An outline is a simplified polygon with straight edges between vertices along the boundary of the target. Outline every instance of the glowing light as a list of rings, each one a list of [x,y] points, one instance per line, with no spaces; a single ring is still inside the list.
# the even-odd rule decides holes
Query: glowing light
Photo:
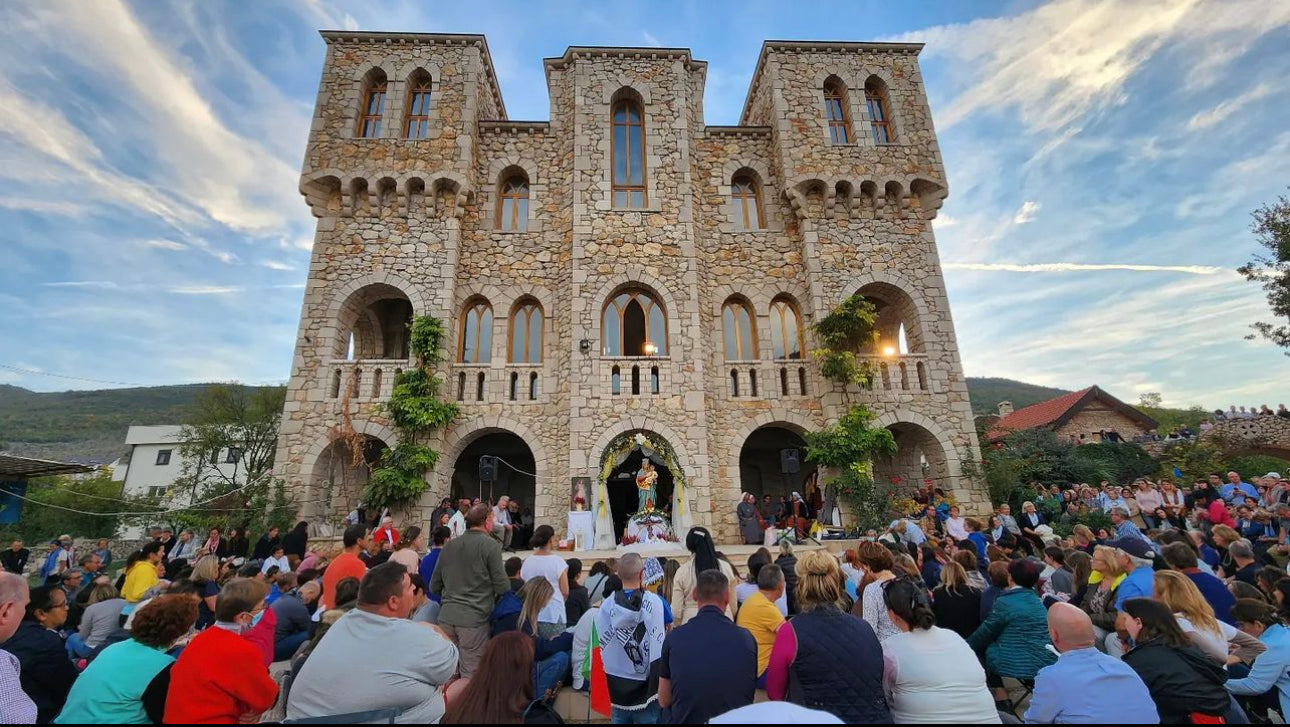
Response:
[[[896,349],[891,346],[887,346],[883,348],[883,354],[887,356],[894,356],[896,353]]]
[[[656,345],[650,342],[645,342],[643,349],[646,356],[652,356],[656,354],[658,349]]]

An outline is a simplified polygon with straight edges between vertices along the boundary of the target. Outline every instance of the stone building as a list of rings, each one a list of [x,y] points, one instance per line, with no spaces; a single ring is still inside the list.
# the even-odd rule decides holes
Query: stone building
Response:
[[[913,485],[930,478],[974,509],[985,507],[985,492],[964,478],[960,458],[976,449],[975,432],[931,223],[948,189],[913,43],[766,42],[760,51],[739,126],[706,126],[702,102],[707,65],[685,49],[574,47],[543,61],[551,105],[549,121],[509,120],[484,36],[324,31],[327,50],[300,187],[318,222],[277,460],[306,516],[332,516],[354,507],[369,465],[398,438],[379,408],[408,359],[405,323],[425,313],[447,320],[453,337],[440,375],[464,414],[432,444],[442,455],[413,519],[423,518],[442,496],[509,494],[562,531],[574,478],[587,477],[590,498],[608,498],[617,527],[636,500],[632,476],[641,454],[614,463],[604,488],[599,483],[604,452],[616,440],[639,430],[671,445],[684,490],[664,471],[658,497],[699,523],[733,539],[739,492],[779,495],[802,488],[813,467],[783,473],[784,449],[800,453],[802,434],[836,420],[851,401],[868,405],[896,435],[900,454],[876,464],[878,476]],[[879,305],[881,341],[863,354],[881,368],[871,389],[845,391],[822,379],[810,356],[812,322],[857,291]],[[501,471],[491,483],[478,480],[479,457],[500,455]]]
[[[1039,428],[1052,429],[1061,439],[1084,443],[1099,443],[1106,440],[1107,432],[1117,433],[1125,442],[1155,429],[1156,421],[1096,386],[1073,392],[1014,411],[1011,402],[1001,402],[998,406],[999,418],[990,426],[987,436],[992,441],[1002,440],[1011,432]]]

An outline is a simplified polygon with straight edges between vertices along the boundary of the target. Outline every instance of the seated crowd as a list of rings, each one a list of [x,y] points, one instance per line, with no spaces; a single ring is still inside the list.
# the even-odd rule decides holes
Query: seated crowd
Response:
[[[703,527],[688,531],[685,562],[626,553],[584,571],[580,560],[557,555],[551,526],[533,527],[526,558],[506,556],[519,530],[497,527],[498,508],[482,502],[439,517],[427,541],[419,526],[400,531],[387,519],[347,526],[338,554],[309,550],[304,523],[288,549],[272,529],[255,544],[254,558],[232,552],[217,531],[189,550],[192,534],[148,543],[130,556],[118,582],[94,573],[30,588],[18,574],[0,573],[0,716],[8,723],[235,723],[278,719],[510,724],[560,722],[552,700],[562,688],[584,691],[607,702],[613,723],[1000,723],[1160,723],[1266,721],[1290,702],[1290,580],[1284,567],[1290,518],[1286,489],[1277,472],[1250,484],[1231,473],[1207,478],[1185,490],[1143,479],[1128,487],[1045,487],[1015,515],[1005,503],[985,522],[963,514],[934,489],[917,493],[925,508],[837,557],[823,549],[796,550],[787,540],[732,564]],[[1114,526],[1094,532],[1080,523],[1059,538],[1045,513],[1082,514],[1107,512]]]

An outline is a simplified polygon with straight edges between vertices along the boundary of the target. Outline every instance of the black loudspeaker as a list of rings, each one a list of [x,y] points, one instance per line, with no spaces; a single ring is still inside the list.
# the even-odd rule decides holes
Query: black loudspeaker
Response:
[[[800,470],[800,458],[799,449],[793,448],[780,450],[781,464],[781,474],[797,474]]]
[[[489,455],[483,455],[479,461],[479,480],[490,482],[497,480],[497,457]]]

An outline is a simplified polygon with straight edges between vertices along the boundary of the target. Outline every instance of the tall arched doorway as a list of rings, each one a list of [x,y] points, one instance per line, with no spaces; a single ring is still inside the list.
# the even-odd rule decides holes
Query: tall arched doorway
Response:
[[[805,440],[795,429],[773,424],[756,429],[744,442],[740,451],[739,462],[740,489],[755,496],[760,504],[768,494],[775,503],[798,491],[804,498],[817,500],[811,503],[813,510],[818,511],[823,504],[821,492],[817,486],[812,493],[806,492],[808,483],[817,482],[817,467],[805,461]]]
[[[880,458],[874,464],[875,482],[893,484],[901,491],[911,491],[928,481],[936,487],[948,490],[950,484],[947,455],[941,443],[933,433],[918,424],[906,422],[897,422],[886,427],[892,432],[897,446],[896,455]]]
[[[521,509],[531,520],[536,497],[536,463],[532,451],[522,438],[510,431],[494,430],[475,439],[460,453],[455,461],[449,495],[455,500],[479,498],[493,502],[504,494],[519,503]],[[482,481],[479,476],[480,459],[488,454],[499,458],[495,480],[490,482]],[[516,547],[527,547],[527,541],[517,542]]]
[[[378,437],[362,434],[346,437],[339,437],[330,442],[317,459],[312,472],[311,491],[317,499],[316,510],[335,516],[343,516],[356,508],[373,469],[377,466],[388,445]]]
[[[615,540],[621,541],[629,517],[638,511],[639,503],[639,491],[636,485],[636,475],[641,469],[646,455],[638,449],[629,454],[612,472],[606,484],[608,499],[613,518]],[[672,509],[672,497],[674,489],[674,477],[670,469],[656,457],[650,457],[658,475],[655,508],[671,514]]]

